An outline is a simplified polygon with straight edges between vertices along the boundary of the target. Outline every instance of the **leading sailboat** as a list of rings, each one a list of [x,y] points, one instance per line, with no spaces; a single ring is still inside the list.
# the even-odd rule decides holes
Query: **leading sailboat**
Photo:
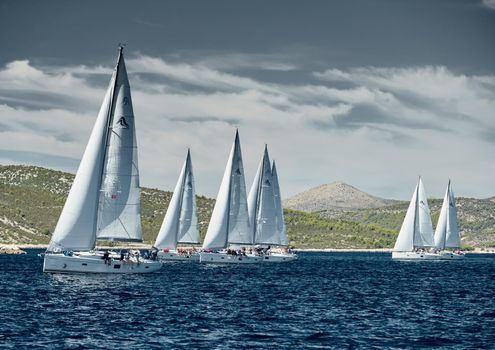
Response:
[[[191,251],[182,251],[177,248],[178,244],[198,245],[200,242],[196,205],[194,179],[190,151],[188,150],[186,158],[173,194],[163,222],[153,248],[158,249],[158,259],[163,260],[184,261],[199,260],[199,254]]]
[[[460,236],[457,219],[457,214],[455,200],[450,180],[449,180],[440,214],[435,232],[434,239],[435,247],[443,259],[449,259],[447,260],[464,258],[465,254],[460,251]]]
[[[400,260],[430,260],[439,259],[440,255],[432,251],[434,244],[432,223],[426,195],[421,177],[420,177],[409,206],[392,253],[392,258]]]
[[[123,48],[120,46],[117,64],[70,191],[47,250],[44,256],[43,272],[50,272],[140,273],[152,272],[160,269],[162,263],[140,258],[138,254],[128,255],[94,250],[97,239],[115,241],[137,242],[142,241],[140,214],[140,200],[136,137],[130,88],[123,56]]]
[[[271,166],[266,144],[263,155],[260,163],[248,197],[248,209],[250,216],[250,226],[253,230],[254,244],[262,249],[256,249],[262,252],[261,255],[264,262],[281,262],[297,259],[296,255],[287,251],[288,239],[286,234],[277,173],[275,163]],[[279,251],[275,252],[274,247],[283,248]]]
[[[238,131],[236,130],[235,139],[230,154],[216,201],[203,245],[203,250],[200,254],[200,261],[206,263],[227,263],[244,264],[260,262],[261,257],[247,255],[243,247],[250,246],[254,243],[251,229],[250,229],[246,195],[246,190],[244,172]]]

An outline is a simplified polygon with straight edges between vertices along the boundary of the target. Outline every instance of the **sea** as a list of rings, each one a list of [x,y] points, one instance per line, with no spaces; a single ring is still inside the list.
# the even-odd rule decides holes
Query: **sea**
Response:
[[[166,263],[160,272],[141,275],[43,274],[40,250],[29,250],[27,255],[0,255],[0,348],[46,348],[69,349],[122,348],[133,349],[421,349],[495,349],[495,255],[469,254],[464,261],[413,262],[396,262],[386,253],[300,253],[299,260],[288,263],[226,266],[205,265],[197,263]]]

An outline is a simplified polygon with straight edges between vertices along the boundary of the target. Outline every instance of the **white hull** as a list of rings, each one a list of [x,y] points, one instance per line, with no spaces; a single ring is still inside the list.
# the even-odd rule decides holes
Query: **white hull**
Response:
[[[217,253],[199,252],[201,263],[226,264],[250,264],[259,263],[262,261],[262,257],[258,256],[248,255],[250,256],[240,255],[231,255],[224,253]]]
[[[437,253],[425,252],[392,252],[392,259],[397,260],[440,260],[442,259],[442,255]]]
[[[298,255],[294,254],[272,253],[272,254],[262,256],[262,261],[265,262],[270,262],[275,263],[291,261],[296,260],[298,259]]]
[[[175,251],[163,252],[162,250],[160,253],[159,251],[157,256],[160,261],[199,261],[200,257],[199,253],[187,254],[180,254]]]
[[[44,257],[43,272],[54,273],[110,273],[114,274],[133,273],[149,273],[157,271],[163,266],[161,262],[143,259],[139,259],[139,263],[136,259],[121,260],[112,257],[107,263],[103,258],[101,253],[74,252],[73,256],[67,256],[63,254],[55,254],[47,253]]]
[[[442,260],[454,260],[461,259],[465,258],[465,254],[461,252],[462,253],[456,253],[449,251],[442,251],[444,252],[439,252],[440,255]]]

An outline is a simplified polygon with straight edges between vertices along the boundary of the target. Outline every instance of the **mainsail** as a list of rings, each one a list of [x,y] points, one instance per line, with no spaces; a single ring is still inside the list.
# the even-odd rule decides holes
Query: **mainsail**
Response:
[[[187,155],[163,222],[156,240],[154,247],[160,249],[176,249],[178,243],[199,244],[200,242],[197,216],[194,181],[190,151],[188,150]]]
[[[276,215],[274,189],[272,178],[271,165],[266,144],[263,155],[261,160],[248,197],[248,209],[250,217],[250,224],[253,234],[255,244],[268,244],[272,245],[279,244],[279,239],[276,227]]]
[[[460,248],[460,236],[458,227],[457,216],[454,194],[449,181],[445,194],[444,199],[434,237],[435,247],[442,250],[446,248]]]
[[[271,168],[272,178],[272,182],[274,194],[275,206],[276,233],[279,240],[278,245],[284,246],[288,246],[288,238],[285,225],[284,216],[281,197],[278,176],[276,168],[275,161],[273,161],[272,170]]]
[[[203,245],[203,249],[219,249],[227,247],[228,244],[254,244],[249,226],[249,222],[244,173],[241,150],[238,132],[236,130],[235,140],[231,150],[230,154],[221,184]]]
[[[139,186],[136,144],[130,89],[123,57],[122,48],[120,46],[118,61],[73,183],[47,251],[60,251],[65,249],[80,250],[90,250],[94,248],[97,236],[99,238],[133,240],[141,240],[141,230],[139,200]]]
[[[416,248],[426,248],[434,246],[433,237],[433,232],[430,213],[424,188],[422,181],[420,177],[409,206],[400,231],[394,248],[395,251],[412,251]]]

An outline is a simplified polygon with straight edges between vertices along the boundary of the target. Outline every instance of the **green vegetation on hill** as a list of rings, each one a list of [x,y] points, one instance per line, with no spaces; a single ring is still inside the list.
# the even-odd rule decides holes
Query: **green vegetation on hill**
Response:
[[[495,247],[495,202],[491,199],[477,199],[460,197],[456,199],[456,204],[458,215],[458,219],[462,243],[466,247]],[[379,208],[367,209],[361,209],[350,211],[341,211],[331,210],[318,212],[320,217],[330,219],[337,219],[375,225],[398,232],[402,224],[403,219],[408,208],[409,202],[401,202],[399,203]],[[428,199],[428,203],[432,214],[432,221],[434,229],[438,220],[443,199]]]
[[[49,242],[74,177],[72,174],[31,166],[0,166],[0,243],[33,244],[45,244]],[[318,215],[291,210],[286,210],[286,224],[291,245],[300,248],[369,248],[390,247],[395,239],[396,233],[392,230],[381,228],[375,225],[361,224],[340,219],[328,219],[322,218]],[[148,188],[142,188],[141,193],[143,238],[148,245],[153,242],[160,227],[172,193]],[[201,236],[204,237],[214,204],[214,200],[203,196],[197,196],[197,202]]]
[[[383,248],[392,247],[397,235],[396,231],[379,227],[375,225],[365,224],[337,219],[325,219],[316,214],[307,213],[288,209],[285,209],[285,218],[287,230],[290,242],[299,248]]]

